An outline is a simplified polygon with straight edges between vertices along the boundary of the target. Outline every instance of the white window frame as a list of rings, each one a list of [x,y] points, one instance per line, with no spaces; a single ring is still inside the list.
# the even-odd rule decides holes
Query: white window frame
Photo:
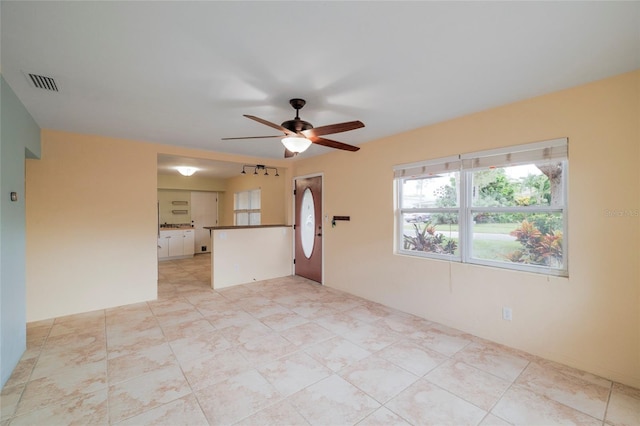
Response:
[[[568,174],[568,138],[561,138],[547,141],[458,155],[421,162],[394,166],[395,192],[395,245],[394,252],[398,254],[452,261],[559,276],[568,276]],[[473,216],[475,212],[512,213],[561,213],[563,220],[563,264],[561,269],[538,265],[494,261],[473,257],[472,249],[473,235]],[[556,160],[563,162],[562,183],[562,204],[558,206],[494,207],[474,207],[472,198],[473,172],[491,167],[507,167],[522,164],[531,164],[544,160]],[[404,249],[404,213],[449,213],[458,211],[458,255],[449,255]],[[402,207],[402,198],[403,182],[408,178],[426,177],[432,174],[459,171],[458,208],[412,208]]]
[[[460,261],[460,254],[456,255],[443,254],[409,250],[404,249],[404,214],[435,213],[452,213],[458,215],[458,223],[461,219],[460,214],[460,201],[457,207],[445,208],[421,207],[417,208],[407,207],[402,207],[402,185],[403,179],[424,177],[434,174],[446,172],[460,172],[461,162],[458,156],[452,156],[421,162],[408,164],[394,168],[394,175],[396,178],[396,189],[397,193],[396,202],[396,234],[398,238],[397,243],[397,252],[411,255],[421,257],[435,258],[445,260],[455,260]]]
[[[261,224],[261,188],[249,190],[234,193],[234,226],[238,226],[240,221],[238,217],[246,215],[247,223],[246,225],[239,225],[242,226],[256,226]],[[243,202],[243,197],[246,197],[247,201]]]

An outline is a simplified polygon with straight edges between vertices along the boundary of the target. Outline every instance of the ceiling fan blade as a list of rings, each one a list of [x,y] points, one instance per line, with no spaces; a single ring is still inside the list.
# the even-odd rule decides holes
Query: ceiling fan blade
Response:
[[[260,123],[281,131],[286,134],[291,135],[296,135],[296,133],[289,130],[283,127],[282,126],[268,121],[255,116],[249,115],[243,115],[246,117]]]
[[[364,127],[364,124],[360,121],[354,121],[339,123],[323,126],[318,127],[303,131],[301,133],[308,137],[315,136],[320,136],[324,135],[337,133],[344,132]]]
[[[290,158],[296,156],[297,154],[285,148],[284,157],[285,158]]]
[[[235,137],[221,138],[221,140],[232,140],[247,139],[251,139],[270,138],[277,138],[277,137],[281,138],[284,136],[282,135],[276,135],[274,136],[255,136],[239,137]]]
[[[332,140],[327,139],[318,137],[312,137],[307,138],[316,144],[333,148],[345,150],[354,152],[360,149],[359,147]]]

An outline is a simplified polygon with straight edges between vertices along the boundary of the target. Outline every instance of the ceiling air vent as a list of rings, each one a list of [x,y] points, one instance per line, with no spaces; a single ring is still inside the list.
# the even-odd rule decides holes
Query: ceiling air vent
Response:
[[[27,76],[31,83],[37,88],[52,91],[59,92],[58,86],[56,82],[52,77],[48,77],[35,74],[28,73]]]

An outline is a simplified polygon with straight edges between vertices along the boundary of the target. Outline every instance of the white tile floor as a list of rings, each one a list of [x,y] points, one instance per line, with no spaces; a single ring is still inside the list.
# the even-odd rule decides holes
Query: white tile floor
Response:
[[[215,291],[209,288],[209,256],[200,254],[193,259],[160,263],[159,301],[150,302],[42,321],[28,325],[28,349],[2,392],[1,425],[108,424],[139,425],[151,424],[222,425],[403,425],[410,424],[495,425],[518,424],[640,425],[640,391],[493,343],[293,276]]]

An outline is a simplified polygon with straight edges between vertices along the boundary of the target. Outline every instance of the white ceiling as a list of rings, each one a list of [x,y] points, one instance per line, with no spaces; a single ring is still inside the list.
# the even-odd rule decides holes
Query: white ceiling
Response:
[[[640,2],[271,2],[111,2],[1,1],[1,67],[3,76],[41,127],[149,141],[214,151],[249,155],[265,158],[282,158],[283,149],[278,139],[220,141],[224,137],[274,135],[278,132],[241,116],[250,113],[278,124],[295,116],[287,100],[300,96],[308,101],[300,116],[317,126],[352,120],[364,121],[366,128],[327,137],[355,145],[378,138],[640,68]],[[53,77],[61,87],[58,94],[31,87],[23,72]],[[328,148],[313,146],[302,157],[326,152]]]

